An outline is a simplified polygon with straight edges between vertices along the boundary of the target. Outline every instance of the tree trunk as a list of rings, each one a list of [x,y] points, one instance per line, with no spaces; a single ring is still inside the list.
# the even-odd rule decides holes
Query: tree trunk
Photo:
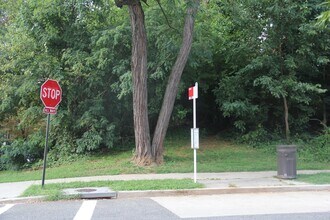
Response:
[[[323,115],[322,124],[324,127],[325,129],[327,126],[327,110],[326,105],[325,98],[323,98]]]
[[[324,95],[322,100],[323,104],[323,117],[322,122],[325,129],[327,128],[327,108],[326,104],[325,95]],[[323,77],[323,82],[327,83],[325,82],[327,82],[326,72],[324,68]]]
[[[183,38],[182,45],[175,63],[170,74],[164,97],[163,102],[158,119],[153,138],[152,147],[152,153],[156,163],[159,164],[163,162],[163,144],[166,134],[170,119],[173,109],[181,77],[185,66],[189,56],[192,45],[193,40],[194,18],[198,8],[200,0],[191,0],[188,2],[189,6],[187,11],[183,33]]]
[[[132,61],[131,65],[133,85],[133,109],[134,121],[135,143],[136,149],[134,157],[136,164],[144,166],[149,165],[153,162],[150,141],[150,134],[148,118],[147,81],[147,37],[145,28],[144,17],[144,13],[140,2],[130,5],[128,5],[131,22],[132,36]]]
[[[284,110],[285,125],[285,129],[286,139],[289,144],[290,138],[290,132],[288,118],[289,117],[288,106],[287,100],[285,96],[283,96]]]

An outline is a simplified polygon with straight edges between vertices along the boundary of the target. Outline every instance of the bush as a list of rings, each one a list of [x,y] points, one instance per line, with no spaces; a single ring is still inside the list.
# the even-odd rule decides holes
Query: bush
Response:
[[[253,147],[257,147],[267,145],[269,145],[274,139],[273,135],[268,132],[264,127],[260,126],[258,126],[258,127],[256,130],[248,132],[248,133],[241,136],[238,141],[241,143],[247,144]]]
[[[310,160],[322,162],[330,162],[330,130],[328,127],[321,135],[307,142],[302,148],[300,153],[305,159],[306,160]]]
[[[42,158],[43,153],[43,149],[44,137],[40,133],[36,133],[33,135],[29,136],[28,140],[19,139],[15,140],[12,144],[6,145],[1,146],[0,168],[0,169],[5,170],[3,169],[17,170],[23,168],[29,167],[36,161]]]
[[[107,125],[104,125],[105,128],[101,127],[97,128],[91,128],[93,129],[87,131],[83,134],[81,138],[76,140],[77,150],[75,151],[79,154],[82,154],[88,152],[96,151],[102,148],[102,147],[109,148],[109,149],[113,147],[115,142],[115,126],[111,124]]]

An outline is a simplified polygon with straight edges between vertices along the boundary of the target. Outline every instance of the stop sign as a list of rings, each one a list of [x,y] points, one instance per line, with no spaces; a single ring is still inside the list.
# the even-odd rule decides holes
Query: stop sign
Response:
[[[49,79],[41,85],[40,96],[40,98],[45,106],[46,109],[56,109],[57,105],[58,106],[62,99],[62,92],[61,88],[59,84],[56,80]]]

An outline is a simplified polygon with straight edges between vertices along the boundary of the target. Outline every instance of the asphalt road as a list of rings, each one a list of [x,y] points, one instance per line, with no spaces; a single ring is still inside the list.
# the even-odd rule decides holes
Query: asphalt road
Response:
[[[249,220],[277,220],[281,219],[298,220],[330,220],[330,192],[292,192],[288,193],[267,193],[245,194],[228,194],[208,196],[191,196],[169,197],[140,198],[128,199],[98,200],[86,200],[45,202],[29,204],[14,204],[0,205],[0,220],[19,220],[23,219],[40,220],[48,219],[49,220],[62,219],[87,220],[91,219],[95,220],[102,219],[163,219],[209,219],[232,220],[238,219]]]

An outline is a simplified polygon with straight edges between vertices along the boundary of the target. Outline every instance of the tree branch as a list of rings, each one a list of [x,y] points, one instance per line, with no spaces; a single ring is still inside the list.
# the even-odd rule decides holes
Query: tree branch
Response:
[[[180,31],[172,26],[170,23],[168,18],[160,2],[160,0],[155,0],[159,6],[161,10],[163,15],[164,15],[167,25],[172,29],[178,32],[179,34],[180,32]]]

